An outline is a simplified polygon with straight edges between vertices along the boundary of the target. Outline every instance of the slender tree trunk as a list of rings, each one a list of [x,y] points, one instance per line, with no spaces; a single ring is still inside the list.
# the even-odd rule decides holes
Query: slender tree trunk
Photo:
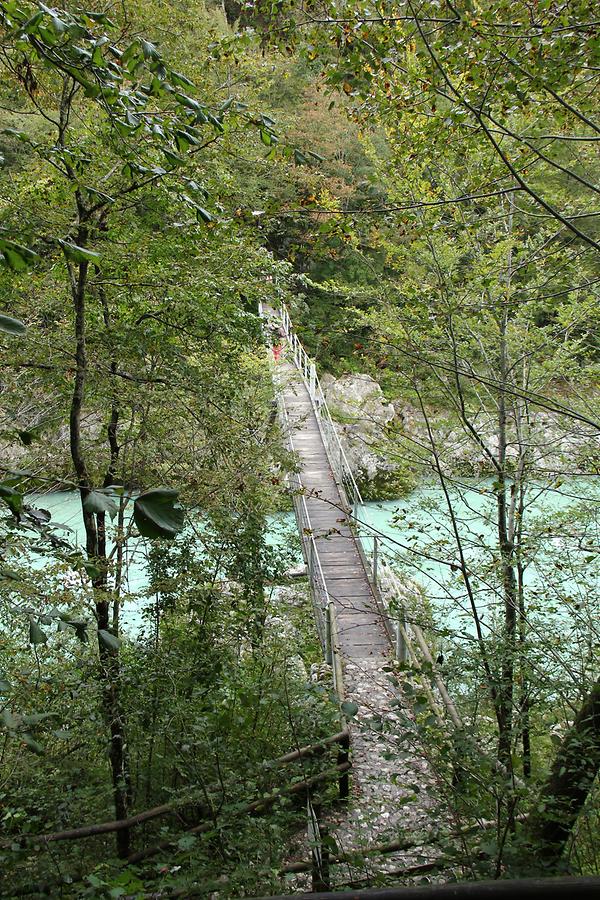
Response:
[[[524,567],[521,555],[522,541],[522,525],[524,509],[524,486],[522,483],[519,487],[518,516],[518,524],[516,532],[517,558],[517,581],[519,612],[518,645],[520,676],[519,708],[520,712],[520,733],[523,757],[522,762],[523,777],[529,780],[531,773],[530,694],[530,689],[526,656],[527,652],[527,628],[525,608],[524,575]]]
[[[508,771],[512,771],[512,759],[511,755],[513,731],[514,681],[517,611],[517,588],[513,563],[513,546],[508,536],[506,500],[506,485],[504,473],[502,474],[497,491],[497,520],[501,562],[501,573],[504,601],[504,631],[502,644],[501,681],[498,699],[499,720],[498,758]]]
[[[504,606],[504,631],[502,644],[501,681],[499,693],[499,725],[498,758],[508,771],[512,773],[512,758],[514,690],[518,597],[514,552],[514,535],[509,516],[510,504],[507,465],[507,442],[508,424],[506,387],[509,382],[509,362],[508,339],[509,308],[512,274],[512,252],[509,248],[507,262],[506,289],[499,318],[499,389],[497,422],[498,444],[498,468],[496,478],[497,527]],[[508,229],[509,236],[512,230],[512,205],[511,201]]]
[[[96,598],[96,613],[98,632],[108,630],[110,605],[106,597],[108,562],[106,550],[105,516],[88,511],[85,502],[93,489],[82,450],[81,433],[81,420],[88,369],[86,338],[86,296],[89,262],[83,261],[75,268],[66,258],[74,307],[76,348],[74,385],[69,418],[71,454],[79,486],[86,537],[87,557],[99,567],[99,574],[92,582]],[[98,636],[104,712],[110,732],[109,758],[111,769],[115,815],[118,820],[128,816],[129,783],[124,722],[119,695],[120,675],[118,650],[110,648]],[[124,859],[129,853],[129,830],[125,829],[116,833],[118,855]],[[77,235],[77,244],[86,247],[90,233],[86,225],[80,224]]]

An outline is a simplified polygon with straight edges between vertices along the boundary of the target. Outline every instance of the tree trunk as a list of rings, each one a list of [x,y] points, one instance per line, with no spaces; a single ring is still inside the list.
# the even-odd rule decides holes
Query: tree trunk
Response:
[[[76,360],[74,385],[70,411],[70,449],[79,487],[86,538],[86,552],[89,559],[98,565],[100,572],[92,582],[96,597],[95,603],[98,631],[107,630],[109,626],[109,602],[106,597],[108,563],[105,536],[105,514],[97,515],[86,510],[85,501],[93,489],[81,445],[81,419],[88,369],[86,342],[86,297],[88,262],[80,262],[76,268],[67,260],[75,317]],[[126,818],[128,813],[129,785],[124,722],[120,703],[119,690],[120,676],[118,650],[109,649],[98,636],[103,696],[104,713],[110,732],[109,758],[111,769],[115,814],[116,819]],[[121,859],[129,855],[129,829],[116,832],[117,852]],[[82,248],[87,245],[89,234],[87,227],[81,224],[78,230],[77,242]],[[112,440],[116,435],[108,433],[113,451]],[[116,428],[113,406],[112,425]]]
[[[530,870],[532,858],[536,870],[545,872],[559,870],[564,867],[561,861],[563,851],[600,769],[600,679],[587,696],[557,753],[549,775],[541,790],[536,804],[529,816],[524,827],[525,849],[523,859],[525,869]]]

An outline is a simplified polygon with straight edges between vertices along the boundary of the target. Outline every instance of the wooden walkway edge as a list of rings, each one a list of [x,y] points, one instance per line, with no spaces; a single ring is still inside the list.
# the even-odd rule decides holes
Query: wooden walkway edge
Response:
[[[388,656],[390,645],[380,612],[359,552],[328,457],[308,391],[298,369],[283,357],[277,364],[279,389],[286,411],[294,449],[297,454],[306,507],[327,590],[335,605],[341,655],[345,661]]]

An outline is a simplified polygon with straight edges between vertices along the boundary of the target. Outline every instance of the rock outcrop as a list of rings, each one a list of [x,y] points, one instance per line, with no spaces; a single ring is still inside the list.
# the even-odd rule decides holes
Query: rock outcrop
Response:
[[[385,499],[400,496],[412,487],[424,469],[431,471],[432,458],[428,450],[430,440],[426,421],[422,411],[405,400],[387,401],[379,384],[367,374],[345,375],[337,379],[327,373],[320,381],[344,450],[361,488],[368,499]],[[522,428],[519,442],[516,428],[508,423],[507,458],[515,467],[523,449],[527,447],[528,465],[547,475],[572,474],[594,471],[600,463],[600,444],[595,430],[565,416],[561,417],[533,408],[526,434]],[[482,410],[472,421],[480,442],[447,411],[428,410],[429,422],[442,466],[448,474],[471,476],[493,474],[494,470],[490,456],[497,456],[499,444],[496,423],[492,413]]]
[[[379,384],[367,374],[345,375],[338,379],[326,374],[321,381],[325,397],[350,466],[360,482],[373,482],[380,478],[393,472],[395,467],[385,455],[381,448],[387,426],[394,420],[396,414],[393,404],[387,402]]]

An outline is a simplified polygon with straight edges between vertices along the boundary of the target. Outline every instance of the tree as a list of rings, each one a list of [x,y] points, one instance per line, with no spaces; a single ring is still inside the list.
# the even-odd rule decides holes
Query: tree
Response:
[[[152,373],[156,329],[145,327],[146,341],[138,350],[138,372],[129,373],[119,338],[131,328],[123,309],[112,300],[110,286],[119,278],[118,265],[128,264],[128,254],[116,259],[110,244],[121,236],[132,210],[152,197],[155,205],[174,202],[204,225],[213,219],[203,205],[208,194],[194,179],[189,164],[227,131],[243,123],[232,100],[210,105],[196,98],[192,80],[167,64],[154,44],[140,37],[130,38],[128,22],[114,24],[105,12],[56,10],[33,4],[6,3],[0,7],[3,32],[3,64],[21,108],[45,123],[47,133],[40,140],[24,131],[10,132],[28,148],[58,206],[40,227],[40,207],[33,208],[30,220],[24,223],[16,206],[7,217],[2,247],[6,265],[18,273],[40,256],[56,261],[59,252],[71,299],[74,358],[69,416],[69,447],[81,501],[85,532],[85,567],[92,583],[102,677],[105,687],[105,716],[111,734],[110,751],[116,818],[126,818],[130,797],[125,728],[121,706],[118,623],[118,589],[121,578],[126,509],[131,497],[124,480],[123,440],[132,441],[131,427],[137,417],[138,446],[148,425],[147,411],[133,417],[124,433],[124,413],[128,407],[134,412],[142,397],[119,391],[120,378],[150,392],[166,380]],[[86,400],[91,388],[90,347],[99,340],[107,353],[101,363],[108,376],[99,408],[107,420],[108,457],[104,471],[85,445],[83,427]],[[172,538],[183,525],[183,511],[175,506],[176,490],[152,489],[134,500],[134,522],[140,533],[152,538]],[[119,517],[113,595],[108,577],[112,555],[107,536],[107,517]],[[177,326],[144,308],[138,313],[138,325],[149,316],[161,324],[160,333]],[[117,832],[119,855],[128,854],[128,830]],[[25,237],[23,245],[12,240],[16,232]],[[40,251],[36,254],[25,246],[33,242]],[[19,330],[5,317],[5,327]],[[265,134],[270,134],[269,125],[259,124]]]

